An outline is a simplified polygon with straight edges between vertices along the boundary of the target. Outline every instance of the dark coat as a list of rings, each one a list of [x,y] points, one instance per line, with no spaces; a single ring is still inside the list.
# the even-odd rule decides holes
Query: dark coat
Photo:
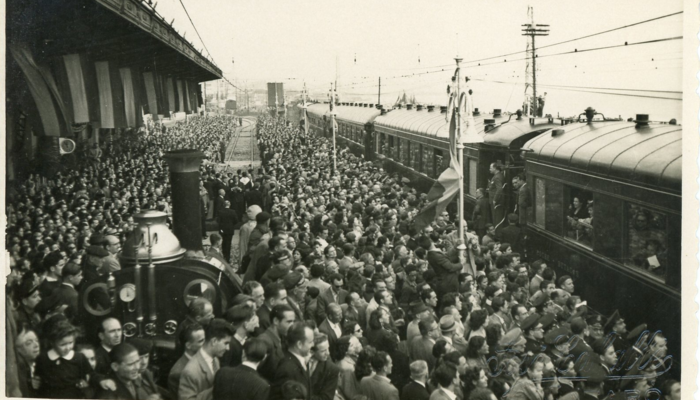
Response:
[[[54,292],[54,296],[57,303],[64,304],[68,306],[65,311],[65,315],[72,320],[77,314],[78,310],[78,299],[79,295],[74,287],[62,284],[56,288]]]
[[[411,382],[404,386],[401,395],[401,400],[427,400],[430,398],[430,394],[426,386],[424,386],[413,380]]]
[[[527,222],[528,218],[529,210],[532,205],[531,193],[528,189],[527,184],[523,184],[518,190],[518,204],[517,209],[519,217],[519,222],[520,226],[524,226]]]
[[[478,231],[486,229],[486,224],[491,222],[492,218],[491,213],[491,208],[489,203],[489,199],[486,195],[476,200],[475,207],[472,214],[473,228]]]
[[[228,234],[233,235],[234,233],[236,224],[238,224],[238,218],[234,210],[224,207],[218,210],[217,221],[220,229],[223,234]]]
[[[218,218],[218,217],[220,210],[224,209],[224,198],[218,195],[214,198],[214,203],[213,216],[214,218]]]
[[[255,189],[251,190],[250,190],[245,193],[245,199],[247,207],[249,207],[253,205],[257,205],[261,207],[262,209],[263,203],[262,198],[262,194],[259,190]]]
[[[338,339],[339,339],[335,332],[330,325],[330,324],[327,318],[318,326],[318,330],[322,333],[326,334],[328,337],[330,352],[332,354],[336,354],[335,351]],[[342,336],[342,331],[341,334]]]
[[[309,398],[313,397],[313,392],[311,392],[311,381],[307,370],[301,364],[297,357],[289,352],[285,350],[284,357],[280,362],[277,367],[270,395],[269,400],[282,399],[281,387],[286,382],[290,380],[294,380],[305,386]]]
[[[116,383],[116,391],[106,390],[100,388],[96,394],[96,398],[101,399],[109,399],[132,400],[137,400],[131,393],[123,382],[112,372],[106,378],[111,379]]]
[[[259,336],[259,339],[265,343],[267,347],[267,358],[258,367],[258,372],[269,382],[274,382],[276,368],[285,355],[285,351],[283,349],[282,342],[277,332],[276,327],[270,326],[266,331]]]
[[[446,254],[438,250],[430,250],[427,255],[427,259],[430,265],[433,269],[435,273],[435,277],[433,281],[436,293],[440,299],[444,294],[452,292],[459,292],[459,282],[458,278],[463,268],[462,264],[458,263],[452,263]]]
[[[333,400],[338,385],[340,369],[329,359],[324,362],[318,362],[310,379],[311,391],[314,394],[309,398],[312,400]]]
[[[511,245],[513,252],[521,252],[522,250],[521,246],[522,234],[522,229],[514,225],[509,225],[501,230],[500,233],[501,243],[508,243]]]
[[[221,363],[222,367],[236,367],[242,363],[243,346],[235,337],[230,340],[229,349],[224,354],[221,359]]]
[[[226,367],[219,370],[215,377],[213,391],[213,400],[267,400],[270,393],[270,386],[268,382],[260,376],[258,372],[245,365],[239,365],[235,367]]]
[[[109,352],[106,351],[102,345],[98,344],[95,348],[95,354],[96,364],[95,371],[99,374],[105,375],[111,373],[111,361],[109,356]]]
[[[326,318],[326,310],[327,306],[333,303],[336,303],[340,305],[345,304],[346,297],[348,293],[346,289],[340,289],[337,295],[337,301],[335,301],[333,296],[332,287],[330,287],[322,292],[317,299],[318,299],[318,306],[316,314],[316,323],[321,324]]]
[[[259,325],[256,329],[256,335],[262,334],[271,324],[271,320],[270,316],[271,310],[269,309],[267,304],[263,304],[257,311],[256,313],[259,319]]]

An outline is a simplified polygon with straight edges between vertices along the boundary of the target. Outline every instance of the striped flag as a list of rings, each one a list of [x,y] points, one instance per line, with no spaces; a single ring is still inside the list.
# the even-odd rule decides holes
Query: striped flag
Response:
[[[433,185],[428,194],[428,199],[429,203],[418,213],[414,221],[415,228],[420,231],[434,221],[435,218],[442,213],[459,192],[459,182],[461,176],[457,158],[456,117],[455,119],[456,110],[453,106],[449,130],[450,152],[450,165],[439,177]]]

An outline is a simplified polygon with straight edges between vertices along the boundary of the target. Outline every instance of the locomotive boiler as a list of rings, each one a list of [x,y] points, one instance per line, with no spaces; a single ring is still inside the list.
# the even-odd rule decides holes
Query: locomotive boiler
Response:
[[[142,337],[152,339],[158,352],[167,353],[176,347],[175,333],[179,324],[186,318],[190,302],[199,297],[205,297],[212,303],[215,315],[223,315],[230,299],[240,292],[240,286],[223,272],[223,267],[219,262],[206,257],[202,249],[202,229],[199,199],[199,167],[204,154],[195,150],[178,150],[166,153],[164,157],[169,165],[173,204],[173,232],[166,226],[167,214],[153,210],[147,210],[133,216],[137,226],[124,243],[120,261],[122,269],[83,284],[80,293],[82,320],[86,325],[88,335],[97,335],[101,321],[110,316],[121,321],[124,337]],[[99,298],[109,297],[108,306]]]

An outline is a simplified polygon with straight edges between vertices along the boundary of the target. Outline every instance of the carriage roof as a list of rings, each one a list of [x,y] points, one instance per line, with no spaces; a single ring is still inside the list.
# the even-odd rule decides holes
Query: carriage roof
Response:
[[[676,125],[658,124],[653,123],[638,127],[634,122],[618,121],[605,121],[607,122],[575,123],[547,132],[527,142],[524,147],[530,150],[526,156],[527,160],[555,165],[568,169],[634,183],[639,183],[674,191],[680,193],[682,185],[682,128]]]
[[[446,120],[446,114],[436,111],[429,112],[424,109],[420,111],[403,109],[394,109],[386,114],[377,117],[375,121],[375,127],[381,129],[383,127],[388,129],[447,140],[449,136],[449,124]],[[538,118],[534,124],[530,124],[528,119],[524,117],[517,121],[515,114],[508,122],[508,115],[503,115],[494,118],[492,114],[482,114],[474,117],[475,127],[478,134],[484,138],[484,143],[492,145],[508,147],[514,141],[524,135],[537,131],[544,131],[557,125]],[[485,133],[484,119],[495,119],[496,127]]]

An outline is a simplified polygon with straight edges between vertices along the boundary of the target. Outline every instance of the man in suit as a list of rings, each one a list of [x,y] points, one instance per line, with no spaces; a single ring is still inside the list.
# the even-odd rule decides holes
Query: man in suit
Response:
[[[293,271],[287,274],[283,279],[283,284],[288,295],[287,298],[287,303],[294,311],[296,316],[296,320],[305,320],[303,308],[305,304],[305,300],[307,289],[307,282],[303,275],[299,272]]]
[[[218,195],[216,196],[214,200],[213,217],[214,218],[218,220],[218,215],[220,211],[220,210],[224,208],[225,200],[225,196],[226,194],[224,189],[219,189],[218,191]]]
[[[218,210],[217,220],[222,238],[222,246],[223,254],[227,262],[230,262],[231,258],[231,247],[236,225],[238,224],[238,218],[235,212],[231,208],[231,201],[226,200],[222,209]]]
[[[443,363],[434,371],[433,378],[438,385],[438,387],[431,395],[429,399],[432,400],[451,400],[456,399],[455,390],[460,384],[459,377],[457,369],[447,363]]]
[[[133,346],[127,343],[121,343],[113,348],[110,354],[110,371],[106,376],[107,379],[111,379],[116,386],[116,390],[106,389],[100,387],[95,396],[99,399],[113,399],[130,400],[145,399],[158,393],[150,392],[148,386],[139,384],[140,373],[139,370],[141,362],[137,349]]]
[[[502,229],[500,233],[501,243],[509,243],[511,246],[513,252],[522,252],[522,230],[517,225],[518,219],[518,215],[514,213],[508,214],[508,226]]]
[[[253,338],[245,342],[242,364],[232,367],[225,367],[220,369],[217,373],[214,380],[214,386],[212,392],[213,400],[267,400],[270,392],[270,385],[257,371],[259,364],[265,359],[267,352],[267,348],[264,342],[259,339]]]
[[[106,317],[102,322],[100,326],[101,331],[97,333],[100,340],[99,344],[95,349],[96,364],[95,371],[100,374],[104,375],[108,374],[111,369],[111,360],[109,354],[114,347],[122,342],[122,330],[121,323],[116,318],[110,317]]]
[[[441,339],[446,341],[448,344],[448,352],[455,350],[466,357],[466,353],[468,344],[464,338],[455,334],[456,330],[456,322],[453,315],[447,314],[440,317],[440,330],[442,334]]]
[[[217,318],[212,320],[205,329],[205,342],[203,346],[187,364],[181,374],[178,392],[178,400],[211,400],[214,378],[220,367],[220,363],[219,358],[223,356],[228,347],[235,332],[232,326],[227,321]]]
[[[319,333],[314,336],[314,346],[312,349],[312,356],[309,362],[309,371],[311,387],[312,399],[325,400],[333,400],[335,395],[338,384],[340,370],[330,359],[331,350],[328,338],[325,333]]]
[[[290,327],[295,321],[295,313],[287,304],[276,304],[271,313],[272,324],[259,337],[266,345],[268,355],[258,368],[261,375],[270,382],[274,382],[275,375],[275,371],[279,363],[285,356],[281,339],[285,338]]]
[[[264,292],[265,300],[262,306],[260,306],[256,312],[259,320],[259,325],[256,331],[256,336],[264,332],[271,324],[271,310],[278,304],[287,304],[287,294],[286,290],[282,284],[276,282],[272,282],[264,287]]]
[[[70,262],[61,270],[62,278],[62,282],[60,286],[56,288],[52,297],[55,298],[55,303],[60,304],[64,304],[68,306],[65,311],[65,315],[72,321],[76,316],[78,311],[78,291],[74,288],[81,283],[83,276],[81,267],[77,263]]]
[[[287,341],[288,347],[284,357],[280,362],[277,367],[271,390],[270,400],[282,399],[282,395],[281,388],[284,383],[291,380],[297,381],[304,386],[310,398],[315,394],[311,390],[311,383],[307,363],[312,348],[314,344],[314,331],[305,323],[301,321],[296,321],[289,329],[287,333]]]
[[[529,215],[529,211],[532,205],[532,200],[531,195],[526,185],[526,181],[524,175],[516,175],[512,180],[513,187],[518,191],[518,200],[517,207],[516,211],[519,216],[519,223],[521,227],[525,226],[528,220]]]
[[[433,317],[429,317],[419,322],[419,328],[421,336],[413,339],[409,344],[409,351],[410,361],[424,360],[432,370],[434,367],[436,361],[432,354],[432,349],[436,342],[436,340],[440,338],[441,334],[439,326]]]
[[[334,273],[330,278],[331,282],[331,286],[326,290],[321,292],[321,294],[318,298],[318,305],[316,319],[316,323],[321,324],[326,318],[326,312],[327,306],[334,303],[337,304],[344,304],[348,292],[342,288],[343,284],[343,276],[338,273]]]
[[[588,336],[588,326],[585,320],[580,317],[576,317],[571,320],[570,327],[572,334],[572,338],[570,339],[571,347],[569,353],[577,358],[584,353],[591,354],[594,352],[591,346],[585,341],[585,337]]]
[[[338,339],[342,336],[342,331],[341,324],[343,316],[342,309],[338,303],[332,303],[327,306],[326,314],[327,318],[319,325],[318,330],[326,335],[330,346],[330,350],[332,354],[336,354],[336,347]]]
[[[474,228],[478,237],[483,237],[486,233],[486,224],[491,222],[491,208],[489,203],[488,192],[483,188],[478,188],[476,191],[476,203],[472,215],[472,220],[474,224]]]
[[[466,263],[461,263],[465,266],[461,272],[466,272],[476,277],[476,266],[475,261],[476,257],[480,255],[481,251],[479,244],[479,238],[475,235],[468,232],[468,225],[466,221],[462,219],[462,223],[464,230],[464,238],[459,238],[459,230],[456,230],[447,235],[444,241],[444,246],[445,252],[450,257],[450,261],[454,262],[458,262],[459,258],[457,254],[459,244],[464,244],[466,247]]]
[[[190,325],[183,331],[183,335],[185,342],[184,346],[185,350],[183,354],[172,367],[168,376],[168,388],[175,399],[178,399],[178,392],[181,374],[188,362],[197,354],[204,344],[205,340],[205,334],[204,329],[200,324],[197,323]]]
[[[430,393],[427,387],[428,370],[428,366],[426,362],[422,360],[412,362],[410,365],[411,377],[411,382],[404,386],[401,395],[401,400],[428,400],[430,397]]]
[[[345,304],[341,304],[341,309],[342,307],[344,317],[343,322],[344,323],[348,321],[354,321],[358,323],[362,327],[366,327],[366,319],[365,308],[362,307],[362,303],[360,295],[356,292],[349,292],[346,298]]]
[[[372,358],[371,362],[372,368],[376,371],[375,375],[363,377],[360,383],[361,392],[371,400],[399,400],[399,394],[398,389],[391,384],[390,380],[387,376],[391,373],[393,367],[391,358],[386,352],[380,351]]]
[[[451,292],[459,292],[459,282],[458,278],[463,269],[463,265],[467,262],[464,256],[460,254],[458,263],[454,263],[439,249],[435,245],[431,239],[426,234],[419,239],[420,247],[428,250],[427,259],[430,265],[433,269],[435,273],[432,284],[438,297],[441,298],[445,294]]]
[[[246,342],[258,326],[258,318],[254,311],[253,307],[247,303],[243,303],[230,308],[226,313],[225,317],[233,326],[235,333],[230,343],[229,348],[221,359],[221,365],[227,367],[234,367],[240,365],[243,359],[243,349]]]

